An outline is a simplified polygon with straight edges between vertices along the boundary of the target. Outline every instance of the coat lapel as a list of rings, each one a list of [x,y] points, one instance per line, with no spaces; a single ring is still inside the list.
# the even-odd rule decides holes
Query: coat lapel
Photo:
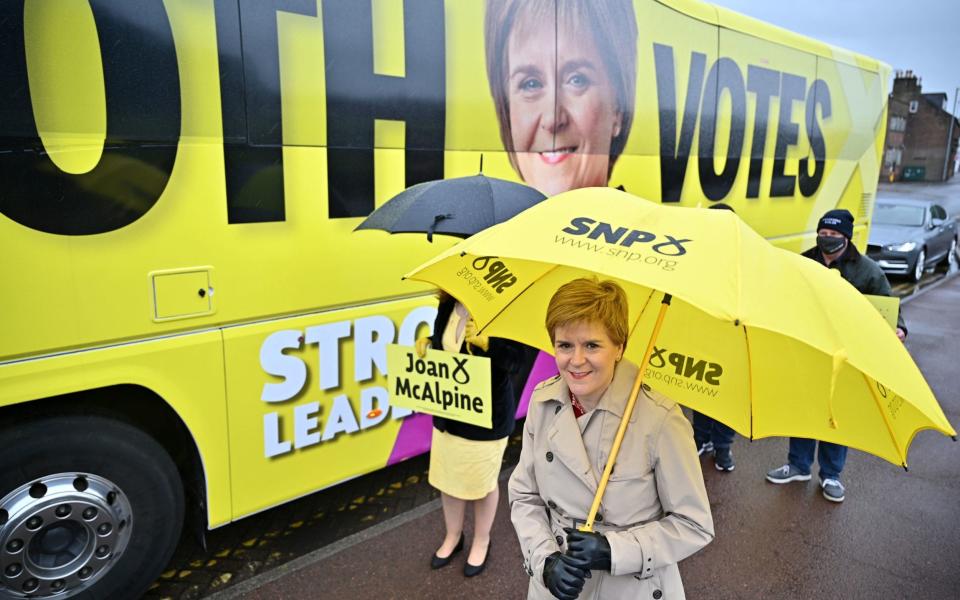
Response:
[[[617,365],[613,381],[600,400],[596,410],[608,413],[601,423],[600,439],[597,450],[596,463],[597,472],[602,476],[612,450],[613,443],[620,425],[638,369],[631,363],[625,362]],[[637,419],[638,411],[634,408],[625,436],[630,435]]]
[[[616,418],[617,426],[626,407],[638,370],[636,366],[629,362],[623,362],[617,365],[612,382],[600,399],[597,408],[611,413]],[[630,418],[631,423],[635,422],[637,418],[636,406]]]
[[[554,457],[566,467],[593,493],[598,487],[598,482],[588,460],[580,430],[569,399],[569,392],[565,383],[561,382],[559,393],[560,410],[555,414],[548,433],[549,445]]]
[[[569,399],[569,389],[561,379],[555,401],[560,402],[560,410],[555,413],[548,431],[549,447],[555,458],[565,466],[593,493],[597,490],[599,482],[597,473],[590,464],[579,427]],[[613,380],[598,404],[598,408],[611,413],[614,418],[605,420],[602,438],[606,450],[602,451],[598,468],[602,469],[611,446],[638,370],[636,366],[628,362],[623,362],[617,366]],[[635,425],[639,413],[635,408],[630,419],[631,425]]]
[[[577,422],[572,409],[568,404],[557,414],[549,435],[550,440],[549,445],[556,458],[593,492],[597,489],[598,483],[589,462]]]

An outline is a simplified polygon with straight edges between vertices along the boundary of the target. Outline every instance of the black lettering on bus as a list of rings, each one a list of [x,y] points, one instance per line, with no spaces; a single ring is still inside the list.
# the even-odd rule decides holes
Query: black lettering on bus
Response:
[[[811,85],[807,94],[806,105],[806,121],[808,128],[808,136],[815,166],[813,175],[809,175],[809,158],[801,159],[798,174],[798,186],[801,193],[806,197],[812,196],[818,190],[824,174],[826,153],[826,147],[824,137],[818,121],[816,107],[820,106],[820,113],[823,119],[831,118],[832,110],[831,98],[828,83],[818,78]]]
[[[781,80],[780,107],[778,129],[771,182],[770,197],[792,197],[795,193],[795,176],[785,174],[785,164],[789,146],[797,144],[799,129],[798,124],[792,120],[792,112],[793,102],[804,100],[806,91],[806,81],[804,77],[783,73]]]
[[[221,84],[221,100],[224,119],[224,150],[228,219],[229,224],[285,221],[285,201],[279,44],[277,12],[285,12],[316,17],[316,2],[312,0],[240,0],[239,23],[235,11],[235,1],[219,0],[216,6]],[[242,40],[238,39],[235,31],[242,32]]]
[[[327,155],[329,212],[330,219],[365,216],[374,210],[374,120],[380,119],[405,121],[405,185],[409,186],[426,181],[443,178],[446,100],[444,0],[423,0],[403,2],[405,69],[405,77],[374,74],[371,1],[324,0],[323,7],[328,150]]]
[[[758,66],[748,65],[747,90],[756,94],[756,103],[754,123],[754,131],[752,140],[746,197],[755,198],[759,197],[759,192],[763,166],[771,99],[777,96],[780,86],[780,72]]]
[[[706,80],[700,119],[700,133],[698,147],[698,164],[701,189],[707,198],[715,201],[724,198],[729,192],[734,183],[738,171],[744,139],[746,104],[744,81],[737,65],[731,58],[720,58],[711,68]],[[714,159],[716,130],[719,102],[724,90],[729,92],[731,100],[731,115],[730,134],[724,168],[719,174],[714,171]]]
[[[137,221],[155,205],[166,187],[176,159],[181,123],[180,82],[172,31],[162,0],[90,0],[101,52],[106,110],[106,134],[102,154],[96,166],[84,174],[65,173],[50,159],[37,131],[27,71],[24,29],[24,1],[0,1],[0,143],[3,151],[0,160],[0,213],[29,228],[48,233],[66,235],[90,235],[114,231]]]
[[[681,195],[699,109],[706,62],[706,57],[703,53],[692,52],[684,111],[680,129],[679,141],[677,137],[678,118],[677,109],[674,56],[672,46],[654,44],[655,69],[657,85],[660,140],[661,202],[679,202]]]

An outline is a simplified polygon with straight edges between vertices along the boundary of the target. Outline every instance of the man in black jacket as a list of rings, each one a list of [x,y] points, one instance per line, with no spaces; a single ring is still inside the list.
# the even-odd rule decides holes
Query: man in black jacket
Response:
[[[818,223],[817,245],[802,254],[829,268],[837,270],[841,276],[863,294],[887,296],[892,296],[890,285],[880,267],[870,258],[860,253],[850,241],[853,233],[854,216],[844,208],[826,212]],[[845,463],[847,447],[820,440],[817,455],[821,488],[826,499],[835,502],[843,502],[845,495],[845,489],[839,478]],[[807,481],[811,479],[811,468],[818,441],[801,438],[790,438],[788,463],[767,473],[766,478],[770,483],[783,484],[795,481]],[[908,331],[900,314],[896,334],[902,342]]]

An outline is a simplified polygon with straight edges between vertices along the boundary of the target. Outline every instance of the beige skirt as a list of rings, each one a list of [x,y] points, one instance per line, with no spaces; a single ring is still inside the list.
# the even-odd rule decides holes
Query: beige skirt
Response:
[[[428,480],[433,487],[450,496],[464,500],[476,500],[485,497],[497,487],[502,459],[509,438],[489,441],[478,441],[465,439],[433,428],[432,433],[432,441]]]

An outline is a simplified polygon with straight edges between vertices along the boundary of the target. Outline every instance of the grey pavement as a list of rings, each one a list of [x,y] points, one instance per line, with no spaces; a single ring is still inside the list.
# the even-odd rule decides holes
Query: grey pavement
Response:
[[[688,599],[922,598],[955,600],[960,597],[960,444],[929,430],[918,434],[908,454],[909,472],[866,454],[851,450],[844,475],[848,498],[839,506],[823,499],[815,481],[777,486],[764,482],[764,472],[786,461],[787,442],[783,438],[735,442],[736,471],[729,473],[716,472],[710,457],[701,458],[718,537],[707,548],[680,564]],[[495,525],[491,556],[486,572],[470,580],[462,577],[463,554],[446,568],[431,572],[427,562],[442,536],[442,517],[436,501],[215,595],[214,599],[371,598],[423,599],[488,598],[524,598],[527,583],[516,539],[510,524],[504,492]],[[960,425],[960,394],[957,383],[957,358],[960,354],[960,276],[954,276],[912,298],[903,308],[910,331],[908,347],[954,426]]]

